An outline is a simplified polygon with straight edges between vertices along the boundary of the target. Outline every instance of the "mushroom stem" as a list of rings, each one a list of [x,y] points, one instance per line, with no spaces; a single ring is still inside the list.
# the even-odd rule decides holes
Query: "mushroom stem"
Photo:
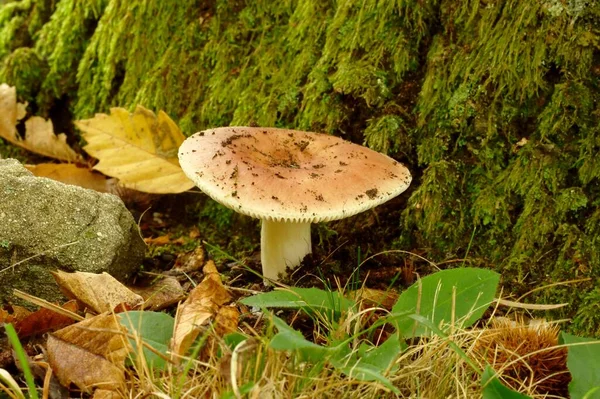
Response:
[[[286,267],[294,268],[299,265],[304,257],[308,254],[312,252],[310,223],[279,222],[266,220],[262,220],[261,235],[261,257],[263,276],[272,280],[278,280],[278,274],[285,274]]]

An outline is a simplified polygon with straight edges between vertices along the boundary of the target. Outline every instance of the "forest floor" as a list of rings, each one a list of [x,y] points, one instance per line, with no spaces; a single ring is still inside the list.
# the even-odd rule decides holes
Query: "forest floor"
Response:
[[[415,253],[390,248],[401,227],[397,224],[404,200],[402,196],[364,213],[340,221],[313,225],[313,253],[275,287],[265,285],[260,275],[260,230],[258,221],[226,210],[195,190],[183,194],[154,196],[123,190],[120,195],[136,219],[148,247],[142,270],[132,284],[141,287],[159,276],[177,276],[189,300],[208,278],[207,265],[212,260],[219,274],[218,280],[231,296],[228,302],[236,309],[235,324],[228,334],[219,329],[219,310],[211,328],[204,327],[193,353],[159,371],[149,368],[140,349],[134,349],[138,356],[125,369],[126,378],[122,387],[115,391],[98,388],[92,397],[221,397],[225,398],[258,397],[477,397],[499,389],[500,397],[518,397],[517,390],[530,396],[568,397],[567,386],[570,376],[566,368],[566,350],[558,346],[558,326],[547,323],[533,329],[524,314],[497,305],[480,314],[484,316],[471,328],[462,328],[459,323],[447,332],[403,341],[394,331],[394,322],[386,321],[400,294],[425,277],[442,269],[468,266],[468,260],[458,259],[436,264]],[[339,300],[330,308],[314,307],[313,292],[304,292],[308,306],[293,305],[289,298],[271,303],[277,311],[272,314],[265,308],[245,304],[245,300],[266,292],[294,292],[298,288],[320,288]],[[75,376],[68,375],[68,391],[47,376],[36,383],[43,397],[60,398],[93,392],[81,387]],[[46,335],[22,338],[33,371],[45,362],[40,348],[47,348]],[[1,366],[17,377],[23,370],[12,354],[8,341],[3,340],[0,347]],[[342,365],[336,349],[352,347],[343,359],[359,356],[356,365]],[[160,311],[177,318],[183,307],[174,303]],[[5,383],[3,390],[11,397],[18,397],[19,389]],[[483,367],[492,363],[503,384]],[[359,307],[350,311],[341,305],[347,299]],[[362,358],[371,359],[372,363],[360,364]],[[284,344],[274,345],[278,338],[284,338]],[[522,348],[523,340],[534,344]],[[545,360],[539,360],[540,350]]]

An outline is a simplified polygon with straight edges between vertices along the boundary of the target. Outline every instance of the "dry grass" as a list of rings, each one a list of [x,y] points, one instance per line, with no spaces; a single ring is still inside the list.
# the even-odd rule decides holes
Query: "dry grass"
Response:
[[[482,394],[480,375],[448,344],[452,342],[460,347],[469,358],[482,368],[488,363],[501,372],[504,383],[534,398],[561,398],[568,383],[563,349],[553,349],[558,329],[543,323],[531,325],[493,317],[487,327],[456,331],[447,338],[435,336],[415,342],[403,353],[399,353],[393,369],[386,375],[400,391],[400,397],[376,383],[350,379],[327,364],[318,365],[301,362],[292,354],[268,349],[268,339],[258,334],[232,349],[228,348],[223,341],[215,337],[219,355],[203,353],[200,360],[185,359],[180,366],[172,366],[166,373],[154,374],[141,365],[131,371],[129,392],[124,396],[132,398],[160,397],[165,398],[336,398],[479,398]]]

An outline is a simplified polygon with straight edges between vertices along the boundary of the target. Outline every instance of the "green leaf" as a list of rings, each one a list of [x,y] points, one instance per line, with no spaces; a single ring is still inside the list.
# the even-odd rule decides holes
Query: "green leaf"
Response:
[[[409,338],[416,336],[423,336],[431,334],[431,330],[422,324],[414,321],[406,314],[417,314],[423,316],[438,326],[443,322],[449,324],[452,320],[452,315],[454,310],[454,325],[459,328],[468,327],[478,320],[493,301],[499,281],[500,275],[490,270],[474,268],[458,268],[438,272],[423,278],[403,292],[392,309],[392,322],[404,337]]]
[[[587,399],[600,398],[600,341],[589,338],[578,337],[567,333],[561,332],[561,338],[562,342],[569,345],[567,359],[567,367],[571,374],[572,379],[569,385],[569,393],[572,398],[583,398]]]
[[[174,319],[170,315],[161,312],[141,311],[130,311],[119,314],[120,323],[127,328],[130,333],[141,337],[142,341],[167,357],[168,346],[173,333],[174,323]],[[144,357],[149,367],[157,369],[163,369],[166,365],[166,361],[162,358],[144,346],[143,351]],[[129,339],[131,344],[135,349],[132,354],[137,357],[140,349],[134,339]]]
[[[303,288],[293,287],[285,290],[277,290],[260,294],[242,299],[240,302],[248,306],[253,306],[263,308],[270,308],[274,307],[281,308],[310,309],[316,311],[332,311],[338,313],[345,312],[356,304],[336,291],[327,291],[315,288]]]
[[[488,365],[487,365],[482,375],[483,399],[526,399],[531,397],[522,394],[511,389],[502,384],[495,374],[494,370]]]
[[[325,347],[306,340],[302,334],[288,325],[281,319],[273,315],[272,319],[279,332],[271,339],[269,345],[272,349],[279,350],[283,350],[296,351],[304,359],[312,361],[319,362],[327,359],[331,356],[344,349],[344,345],[340,345],[333,347]]]
[[[6,323],[4,326],[7,337],[12,346],[17,359],[19,362],[26,380],[26,384],[28,388],[28,395],[30,399],[38,399],[38,394],[33,374],[29,365],[29,361],[27,357],[28,356],[20,342],[16,331],[11,323]],[[19,394],[20,390],[16,390],[17,397]]]
[[[240,343],[244,341],[249,338],[248,336],[239,332],[235,332],[231,333],[228,333],[223,336],[223,340],[227,346],[231,349],[233,349]]]
[[[389,337],[382,345],[375,347],[365,344],[361,345],[358,351],[346,354],[341,352],[335,357],[330,360],[332,365],[337,369],[350,377],[363,381],[378,381],[396,394],[400,393],[396,387],[383,375],[389,368],[391,372],[398,367],[392,367],[392,363],[405,348],[405,344],[400,340],[399,336],[396,334]]]
[[[349,359],[344,360],[336,359],[330,359],[331,364],[338,370],[352,378],[364,381],[377,381],[395,393],[399,395],[400,391],[384,376],[381,373],[381,368],[371,364],[361,362],[356,356],[353,356]]]
[[[390,364],[402,350],[402,345],[397,335],[392,336],[381,346],[370,351],[363,350],[364,357],[359,356],[358,352],[350,353],[347,339],[334,346],[322,346],[309,341],[298,331],[289,326],[281,319],[272,315],[273,323],[279,332],[272,338],[269,345],[272,349],[294,351],[303,360],[311,361],[321,365],[328,361],[337,369],[350,377],[365,381],[377,381],[399,395],[398,389],[386,378],[381,374]]]
[[[406,349],[407,345],[400,338],[398,334],[393,334],[384,343],[376,347],[363,343],[359,349],[360,362],[364,364],[369,364],[377,367],[382,372],[388,369],[397,357]]]
[[[239,394],[244,395],[251,393],[251,392],[254,388],[256,384],[253,382],[248,382],[239,387]],[[237,399],[237,398],[236,394],[232,391],[229,390],[222,393],[220,399]]]

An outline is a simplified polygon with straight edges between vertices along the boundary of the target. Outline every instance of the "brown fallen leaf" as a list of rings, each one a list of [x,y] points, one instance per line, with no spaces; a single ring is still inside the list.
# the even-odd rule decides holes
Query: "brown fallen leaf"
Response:
[[[163,309],[177,303],[185,297],[185,293],[180,283],[176,278],[170,276],[166,276],[158,279],[148,287],[130,287],[131,290],[145,299],[143,309],[156,311]]]
[[[236,306],[224,306],[219,309],[215,318],[215,331],[218,336],[223,336],[227,334],[235,332],[237,330],[240,313]]]
[[[112,192],[113,182],[105,176],[101,174],[84,167],[79,167],[74,164],[58,164],[45,163],[34,165],[25,165],[26,168],[32,172],[35,176],[42,177],[46,177],[64,183],[94,190],[100,192]]]
[[[67,316],[55,312],[49,309],[42,308],[37,311],[33,312],[23,319],[16,322],[15,324],[15,328],[20,338],[43,334],[47,332],[59,329],[74,323],[73,319]],[[78,309],[77,301],[72,300],[62,305],[62,308],[75,313]]]
[[[180,356],[184,355],[199,334],[207,324],[217,313],[224,304],[231,301],[232,297],[227,290],[222,284],[220,276],[213,261],[208,261],[203,269],[205,277],[201,283],[193,289],[185,302],[180,305],[176,316],[175,325],[171,348],[173,354]],[[175,355],[173,361],[177,359]]]
[[[353,293],[354,297],[362,300],[364,305],[368,307],[378,306],[386,309],[391,310],[393,306],[396,302],[398,298],[399,294],[395,291],[391,290],[383,290],[367,288],[363,288]]]
[[[189,273],[201,270],[204,265],[206,257],[205,251],[202,246],[197,246],[193,251],[181,254],[177,258],[173,270],[175,272],[182,272]]]
[[[158,237],[152,238],[144,238],[144,242],[148,245],[161,246],[167,245],[171,243],[170,235],[166,234],[168,235],[163,235]]]
[[[194,187],[194,183],[186,177],[179,165],[178,156],[178,148],[186,138],[175,123],[161,110],[157,116],[151,111],[138,105],[132,114],[122,108],[111,108],[111,114],[96,114],[94,118],[77,121],[76,126],[82,131],[82,135],[87,142],[84,150],[100,161],[94,168],[109,176],[118,178],[120,183],[125,187],[148,193],[180,193]]]
[[[131,349],[125,334],[127,329],[118,322],[118,315],[104,313],[82,321],[62,329],[54,333],[48,334],[47,348],[48,362],[62,385],[67,387],[72,383],[87,393],[91,393],[94,388],[124,392],[125,380],[125,359]]]
[[[93,394],[92,399],[120,399],[121,397],[116,392],[104,389],[96,389]]]
[[[0,309],[0,323],[12,323],[14,319],[14,317],[7,311],[1,308]]]
[[[0,86],[0,137],[15,145],[22,147],[29,151],[45,156],[69,162],[74,162],[82,160],[81,156],[74,151],[67,143],[65,134],[61,134],[55,135],[51,121],[42,118],[34,115],[25,121],[25,138],[21,138],[16,127],[18,122],[26,116],[26,104],[17,103],[16,92],[15,88],[3,83]]]
[[[109,273],[96,274],[84,272],[67,273],[60,270],[52,273],[60,288],[67,297],[77,300],[97,313],[100,313],[113,310],[120,305],[125,309],[133,309],[138,307],[145,301],[141,296],[133,292],[113,277]]]
[[[50,366],[47,362],[41,361],[30,361],[29,366],[35,378],[40,381],[44,381],[43,394],[43,398],[56,399],[64,399],[69,398],[69,393],[68,389],[60,384],[57,377],[53,374]]]
[[[16,305],[11,305],[12,309],[12,313],[16,320],[20,320],[26,317],[33,312],[30,311],[30,310],[22,306]]]
[[[0,323],[16,323],[24,319],[29,316],[33,312],[28,309],[21,306],[15,305],[7,305],[3,308],[0,308]]]
[[[189,238],[194,239],[195,239],[199,238],[201,234],[200,231],[197,226],[192,226],[189,230],[189,235],[188,233]]]
[[[213,324],[214,326],[214,331],[217,337],[221,337],[226,334],[235,332],[237,330],[240,313],[238,309],[234,304],[229,306],[223,306],[218,310]],[[218,351],[220,350],[220,346],[215,336],[210,334],[206,343],[202,351],[202,359],[209,359],[218,356]]]

